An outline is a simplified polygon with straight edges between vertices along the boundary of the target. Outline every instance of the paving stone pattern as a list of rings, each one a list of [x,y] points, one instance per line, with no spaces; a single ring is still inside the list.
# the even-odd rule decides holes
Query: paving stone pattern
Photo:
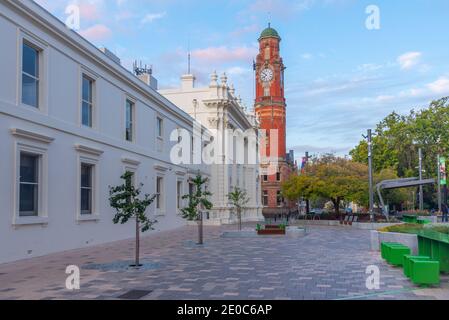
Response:
[[[311,300],[324,299],[449,299],[449,277],[444,275],[441,287],[423,289],[413,285],[402,275],[402,269],[389,266],[381,260],[378,252],[371,252],[369,246],[369,231],[353,229],[349,227],[310,227],[305,237],[231,237],[225,238],[221,236],[224,231],[235,230],[235,226],[205,228],[205,246],[199,248],[195,243],[197,232],[196,227],[185,227],[175,230],[152,234],[142,239],[142,263],[151,266],[140,270],[122,267],[124,262],[133,260],[134,240],[124,241],[1,265],[0,270],[0,299],[106,299],[117,299],[132,290],[150,292],[140,299],[167,299],[188,300],[223,299],[230,300],[253,299]],[[66,277],[65,270],[68,265],[76,265],[81,267],[81,289],[76,291],[67,290],[65,286]],[[381,289],[372,291],[366,288],[366,268],[371,265],[379,266],[381,273]],[[107,267],[115,265],[121,268]]]

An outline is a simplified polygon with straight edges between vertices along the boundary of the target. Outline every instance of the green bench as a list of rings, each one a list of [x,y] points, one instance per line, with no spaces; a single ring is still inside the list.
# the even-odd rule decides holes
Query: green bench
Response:
[[[410,270],[411,274],[410,278],[413,283],[417,285],[438,285],[440,282],[440,263],[437,261],[427,261],[419,259],[410,259]]]
[[[449,235],[438,232],[431,230],[423,230],[418,233],[418,241],[419,251],[420,255],[425,256],[429,256],[433,260],[439,262],[440,266],[440,271],[444,273],[449,273]]]
[[[403,266],[405,276],[411,279],[412,282],[417,285],[436,285],[440,283],[440,262],[433,259],[431,255],[421,255],[419,256],[411,255],[411,249],[403,244],[388,242],[383,242],[381,245],[381,256],[390,264],[396,266]],[[428,248],[428,246],[421,245],[425,248]],[[419,254],[422,254],[421,249]]]
[[[382,258],[386,260],[389,263],[396,266],[402,266],[403,264],[403,259],[404,255],[411,255],[411,249],[404,245],[399,243],[383,242],[381,245],[381,252]]]
[[[430,261],[431,261],[431,258],[427,256],[419,256],[409,255],[405,255],[404,258],[403,264],[404,270],[403,268],[404,274],[407,278],[411,278],[412,274],[412,266],[413,268],[412,262],[411,260]]]

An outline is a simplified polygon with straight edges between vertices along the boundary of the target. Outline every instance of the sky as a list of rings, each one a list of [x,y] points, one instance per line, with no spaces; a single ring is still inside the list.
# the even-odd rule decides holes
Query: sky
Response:
[[[449,95],[449,26],[448,22],[449,1],[441,0],[208,0],[35,0],[41,5],[63,21],[67,20],[66,7],[74,3],[79,6],[81,15],[79,33],[98,47],[105,46],[121,58],[123,65],[130,70],[135,59],[152,66],[160,88],[172,88],[180,85],[180,76],[187,72],[189,48],[192,54],[192,69],[198,80],[198,85],[208,85],[211,72],[226,73],[249,109],[252,109],[254,98],[254,78],[252,63],[258,51],[257,39],[269,21],[282,37],[281,54],[287,67],[285,77],[287,108],[287,146],[296,152],[298,158],[308,151],[312,154],[332,152],[344,156],[361,140],[364,133],[393,111],[404,113],[425,107],[433,100]],[[366,21],[372,22],[372,11],[366,12],[371,4],[379,9],[379,28],[367,28]]]

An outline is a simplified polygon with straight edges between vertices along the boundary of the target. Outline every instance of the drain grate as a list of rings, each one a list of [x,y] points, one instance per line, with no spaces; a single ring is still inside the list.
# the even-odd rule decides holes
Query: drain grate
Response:
[[[118,297],[119,299],[130,300],[138,300],[152,293],[152,291],[144,290],[131,290]]]

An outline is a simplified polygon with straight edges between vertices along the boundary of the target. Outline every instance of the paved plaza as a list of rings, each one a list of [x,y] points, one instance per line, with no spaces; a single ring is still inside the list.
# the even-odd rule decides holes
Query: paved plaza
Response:
[[[222,227],[206,227],[204,247],[195,246],[197,227],[185,227],[171,231],[151,234],[142,240],[142,262],[146,265],[143,270],[119,269],[120,264],[125,265],[133,258],[133,240],[124,241],[7,264],[0,265],[0,299],[116,299],[132,290],[145,290],[148,294],[141,299],[232,299],[308,299],[449,299],[449,277],[445,276],[441,287],[424,289],[414,286],[402,274],[402,269],[390,267],[382,261],[378,253],[369,251],[369,231],[352,229],[348,227],[309,227],[305,237],[255,237],[241,238],[221,236],[225,230],[234,230],[235,226]],[[65,270],[68,265],[78,265],[81,270],[81,290],[70,291],[65,288],[66,277]],[[381,271],[381,289],[372,291],[366,288],[366,268],[371,265],[377,265]]]

